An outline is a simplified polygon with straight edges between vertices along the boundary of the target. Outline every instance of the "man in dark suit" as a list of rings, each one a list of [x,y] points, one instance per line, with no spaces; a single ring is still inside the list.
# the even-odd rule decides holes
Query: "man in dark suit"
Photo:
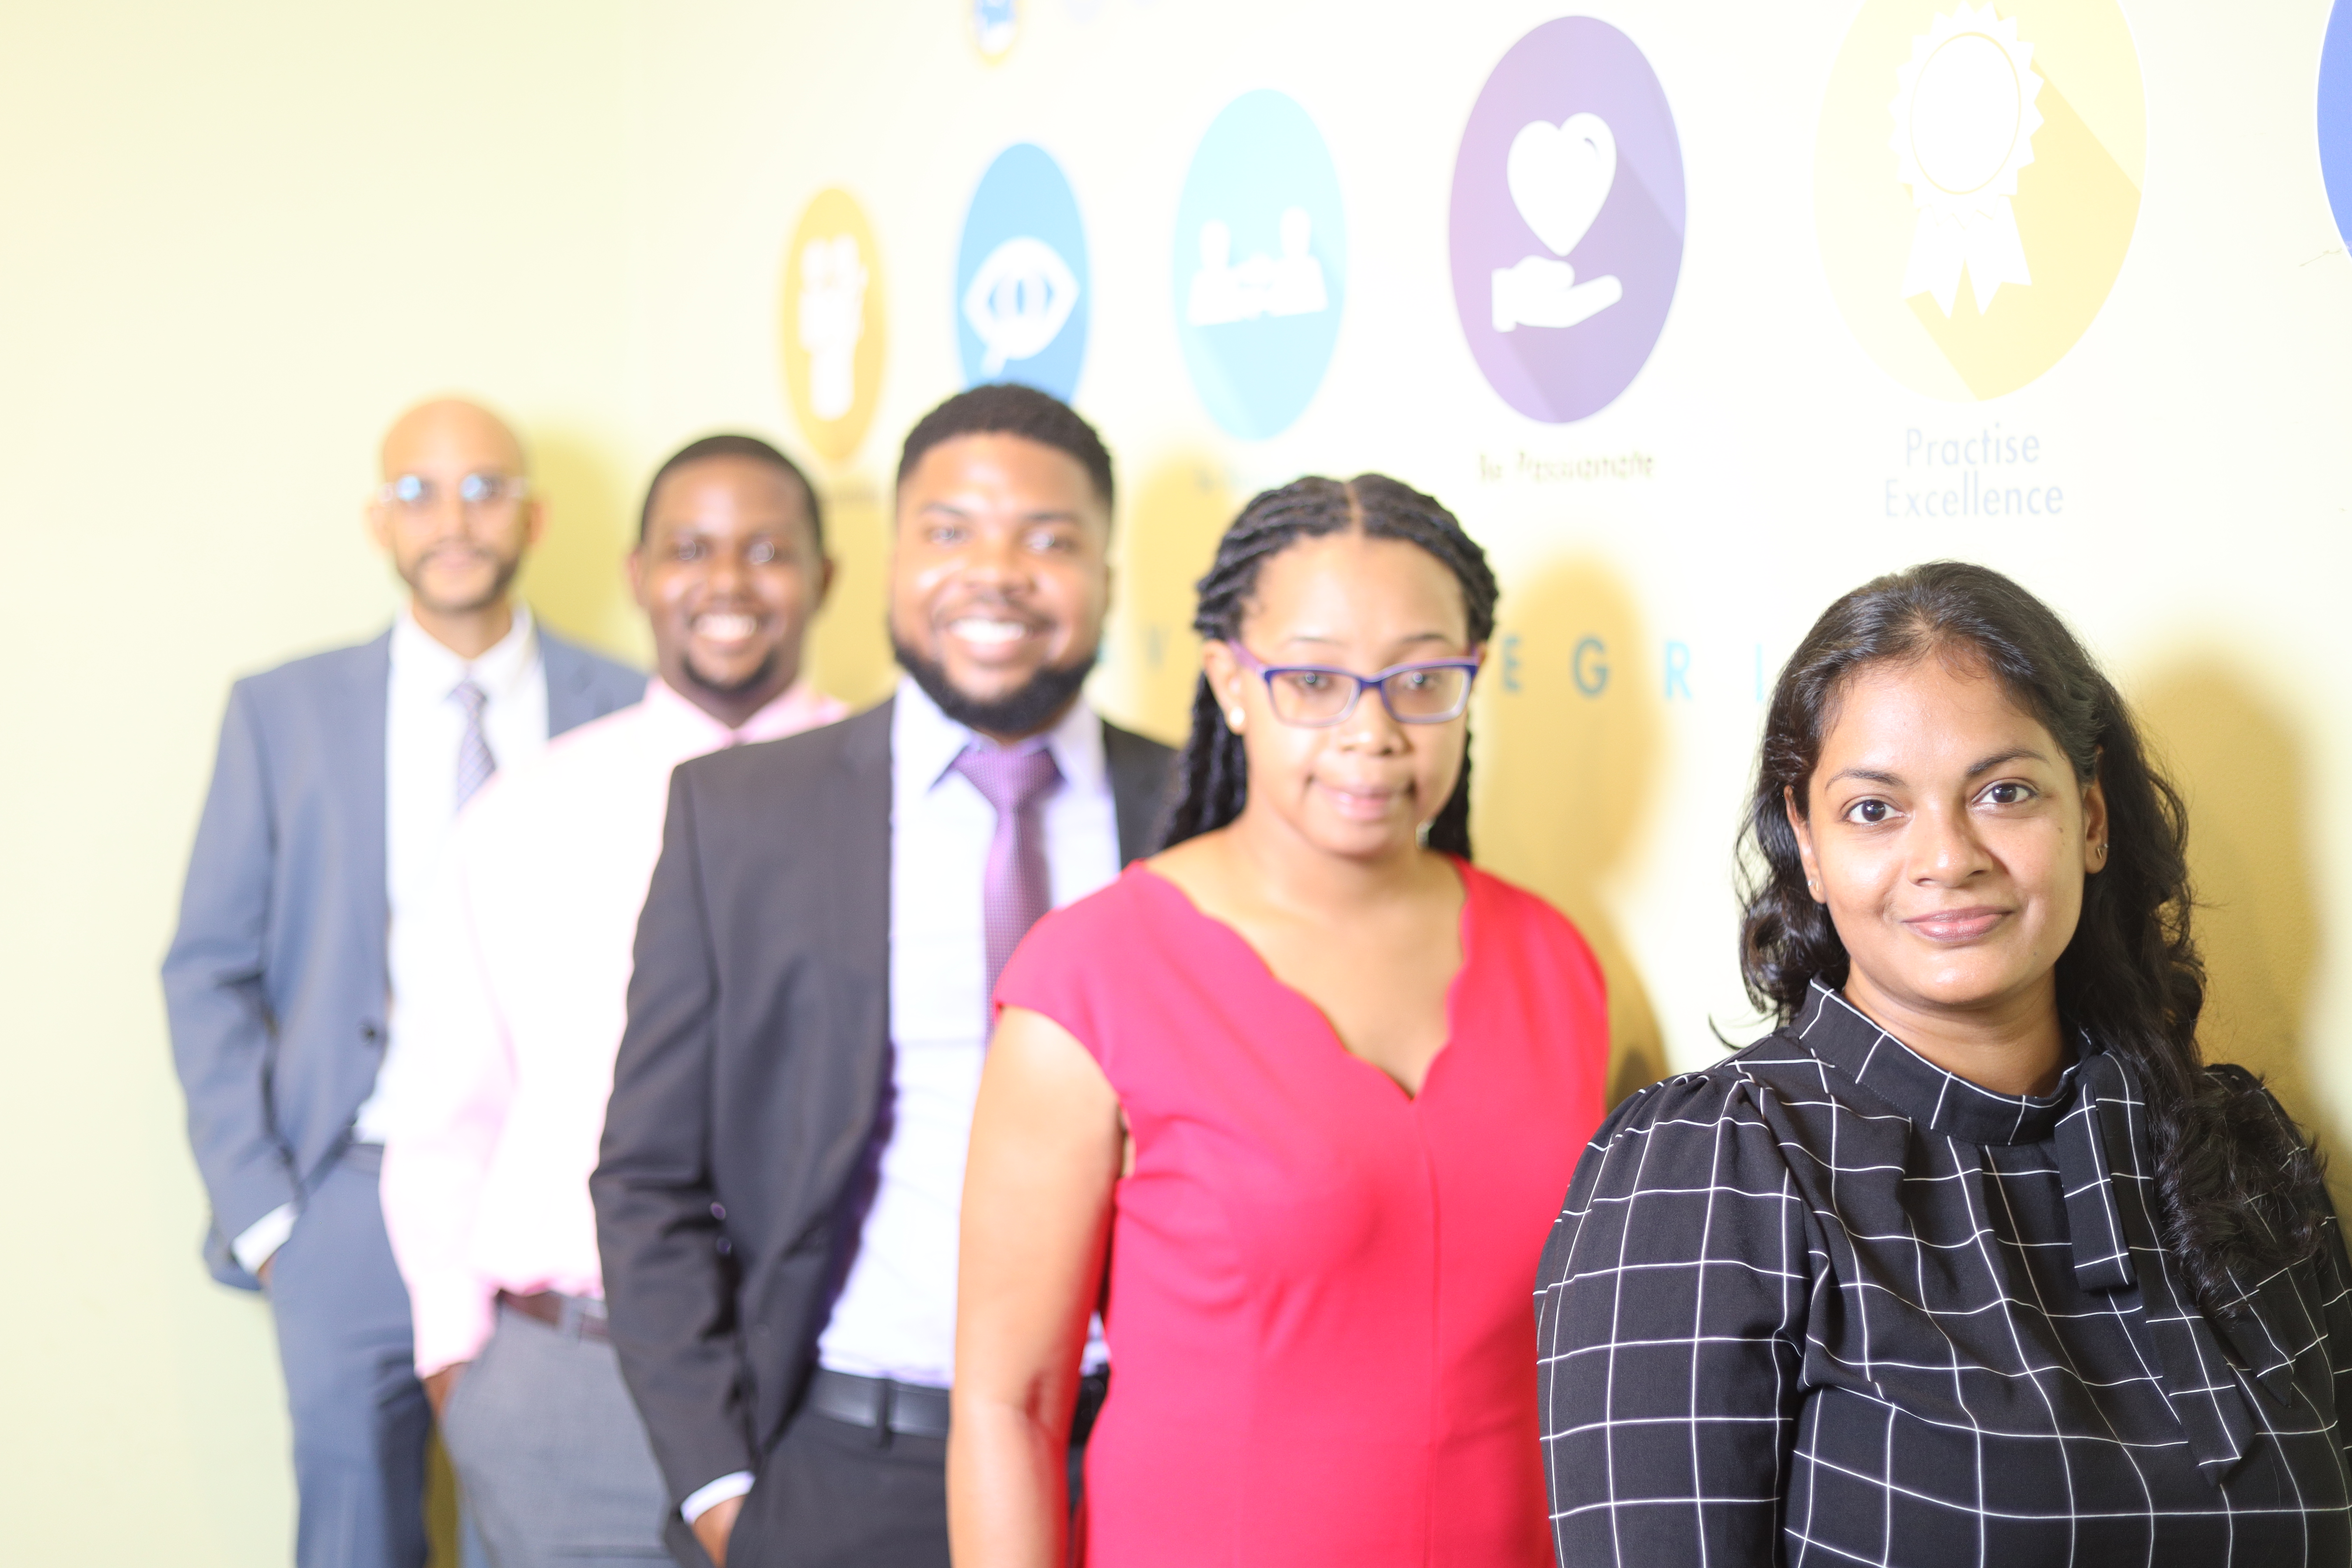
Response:
[[[517,440],[498,418],[472,404],[441,399],[408,411],[388,432],[369,529],[411,592],[395,626],[366,644],[308,657],[237,682],[231,692],[212,784],[196,832],[177,931],[162,968],[167,1013],[195,1158],[213,1209],[205,1258],[222,1282],[269,1293],[292,1419],[299,1514],[296,1559],[306,1568],[421,1568],[427,1555],[422,1501],[428,1405],[412,1368],[408,1300],[387,1242],[375,1187],[383,1116],[374,1086],[396,1032],[398,917],[421,894],[455,811],[500,765],[521,762],[559,732],[642,699],[646,677],[541,631],[508,590],[542,521]]]
[[[673,1495],[668,1537],[680,1563],[945,1567],[944,1459],[962,1166],[996,976],[1021,934],[1045,909],[1097,889],[1150,846],[1171,761],[1166,748],[1102,721],[1081,699],[1108,597],[1111,462],[1093,429],[1057,400],[1025,387],[989,386],[952,397],[914,427],[899,465],[889,625],[904,677],[891,701],[825,730],[690,761],[674,774],[664,848],[639,925],[628,1011],[597,1173],[592,1178],[614,1343]]]

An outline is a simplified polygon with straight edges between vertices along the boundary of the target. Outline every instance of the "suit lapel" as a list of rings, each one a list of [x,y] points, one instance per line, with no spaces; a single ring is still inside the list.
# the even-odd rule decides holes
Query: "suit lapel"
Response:
[[[547,688],[549,735],[560,735],[594,717],[585,689],[585,669],[568,645],[548,633],[542,625],[538,631],[543,676]]]
[[[339,795],[351,803],[355,816],[352,826],[352,864],[348,868],[358,905],[376,931],[375,952],[383,955],[388,942],[386,733],[387,730],[390,632],[359,647],[348,667],[347,689],[338,694],[337,708],[342,732],[334,749],[334,764],[340,767]]]
[[[893,786],[891,741],[894,698],[845,721],[840,758],[845,792],[839,816],[834,835],[836,855],[835,920],[845,938],[845,960],[875,985],[885,999],[882,1046],[887,1062],[890,950],[891,818]]]
[[[1113,795],[1120,862],[1123,867],[1152,852],[1160,828],[1169,774],[1169,755],[1165,750],[1105,721],[1102,725],[1106,762]]]

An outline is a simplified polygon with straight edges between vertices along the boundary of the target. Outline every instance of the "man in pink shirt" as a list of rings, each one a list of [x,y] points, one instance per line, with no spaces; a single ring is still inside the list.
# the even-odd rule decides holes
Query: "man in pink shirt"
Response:
[[[414,1309],[415,1360],[473,1515],[498,1568],[577,1560],[663,1562],[667,1490],[609,1345],[588,1175],[594,1166],[620,1039],[638,915],[659,851],[672,767],[690,757],[830,722],[846,711],[800,677],[804,634],[831,582],[817,499],[801,471],[771,446],[745,436],[713,436],[688,446],[664,464],[649,487],[629,574],[655,636],[657,670],[643,702],[573,731],[534,763],[499,774],[461,816],[429,906],[411,922],[404,996],[385,1071],[388,1129],[381,1186],[386,1226]]]

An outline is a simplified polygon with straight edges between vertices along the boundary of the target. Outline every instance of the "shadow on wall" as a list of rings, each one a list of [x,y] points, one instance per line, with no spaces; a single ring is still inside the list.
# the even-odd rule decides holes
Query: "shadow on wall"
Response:
[[[1113,544],[1113,601],[1105,639],[1103,666],[1093,684],[1097,701],[1118,722],[1171,744],[1181,744],[1189,730],[1191,703],[1200,666],[1200,640],[1190,629],[1195,605],[1195,584],[1208,567],[1237,506],[1225,481],[1223,465],[1206,457],[1185,455],[1162,460],[1134,488]]]
[[[862,475],[824,485],[826,543],[835,564],[835,577],[828,601],[811,630],[808,646],[812,677],[822,689],[858,710],[880,700],[892,691],[897,672],[887,633],[887,572],[894,520],[889,491]]]
[[[2309,1034],[2311,1006],[2323,936],[2311,861],[2309,769],[2306,752],[2292,720],[2274,707],[2253,680],[2233,672],[2228,656],[2217,653],[2169,662],[2132,687],[2158,759],[2188,801],[2190,870],[2199,906],[2195,926],[2210,979],[2200,1039],[2208,1060],[2238,1062],[2261,1074],[2304,1130],[2338,1156],[2352,1152],[2352,1130],[2327,1115],[2321,1059],[2327,1044]],[[2352,1196],[2352,1169],[2339,1157],[2329,1173],[2339,1214]]]
[[[543,500],[547,521],[543,538],[526,562],[517,584],[523,597],[554,631],[644,668],[651,667],[652,641],[628,587],[624,559],[635,542],[637,495],[610,465],[601,446],[577,432],[560,428],[534,430],[530,436],[536,487]]]
[[[1611,1104],[1664,1075],[1666,1059],[1655,1011],[1609,910],[1607,894],[1644,829],[1647,806],[1657,793],[1664,727],[1660,687],[1635,665],[1650,644],[1633,594],[1613,570],[1594,561],[1570,559],[1508,584],[1500,604],[1501,622],[1487,658],[1474,718],[1474,841],[1480,863],[1538,892],[1569,915],[1591,943],[1607,976],[1612,1031]]]

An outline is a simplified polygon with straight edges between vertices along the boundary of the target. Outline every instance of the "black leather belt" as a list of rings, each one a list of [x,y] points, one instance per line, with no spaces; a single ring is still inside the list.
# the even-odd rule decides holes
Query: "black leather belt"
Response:
[[[561,1331],[593,1342],[610,1343],[610,1332],[603,1301],[547,1291],[520,1296],[501,1289],[497,1294],[498,1304]]]
[[[944,1439],[950,1433],[950,1395],[948,1389],[852,1374],[819,1366],[811,1378],[805,1408],[828,1418],[873,1431],[880,1442],[896,1434]]]
[[[847,1373],[819,1366],[812,1375],[804,1407],[814,1414],[874,1432],[879,1445],[895,1434],[944,1439],[950,1433],[950,1394],[947,1389]],[[1082,1379],[1073,1422],[1072,1444],[1083,1445],[1107,1392],[1107,1376],[1098,1373]]]

